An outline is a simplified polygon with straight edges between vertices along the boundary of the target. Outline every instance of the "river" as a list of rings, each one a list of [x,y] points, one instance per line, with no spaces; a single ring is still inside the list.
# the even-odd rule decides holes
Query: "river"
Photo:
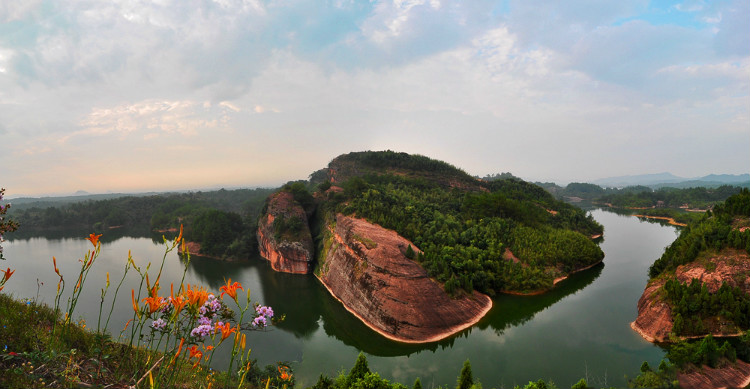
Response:
[[[677,236],[677,228],[594,209],[592,216],[606,228],[601,246],[606,255],[603,264],[577,274],[562,282],[551,292],[536,296],[497,296],[491,312],[475,326],[447,340],[423,345],[407,345],[387,340],[363,325],[330,296],[314,277],[276,273],[260,257],[241,263],[228,263],[194,256],[187,267],[186,283],[202,285],[216,294],[226,278],[238,281],[251,290],[252,299],[286,315],[285,321],[267,331],[250,333],[247,340],[260,364],[289,360],[300,387],[313,385],[321,373],[332,376],[351,368],[359,351],[366,353],[370,368],[385,378],[410,386],[418,376],[424,387],[453,386],[464,361],[470,359],[475,378],[488,388],[511,387],[539,379],[552,380],[562,389],[585,377],[591,385],[625,387],[627,376],[635,376],[643,360],[656,367],[665,353],[662,349],[645,341],[628,327],[637,315],[636,304],[646,284],[648,267]],[[13,239],[4,243],[6,261],[0,265],[13,268],[16,272],[3,291],[18,298],[37,299],[52,305],[57,281],[52,262],[53,255],[68,283],[67,292],[71,289],[81,264],[77,261],[92,247],[86,239],[50,238]],[[74,317],[86,319],[88,328],[96,328],[100,302],[100,289],[104,287],[106,272],[110,273],[111,287],[105,302],[104,321],[116,286],[122,276],[129,250],[139,267],[151,262],[151,274],[155,274],[164,253],[164,244],[150,238],[121,237],[113,240],[104,235],[100,257],[93,266]],[[137,288],[140,278],[131,269],[119,294],[109,330],[116,338],[131,315],[130,288]],[[185,265],[174,251],[167,256],[161,285],[179,284]],[[215,360],[218,368],[227,361],[220,357]]]

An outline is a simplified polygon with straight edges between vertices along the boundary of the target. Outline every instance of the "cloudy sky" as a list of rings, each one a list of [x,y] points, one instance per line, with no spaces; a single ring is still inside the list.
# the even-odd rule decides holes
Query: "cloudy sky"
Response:
[[[586,181],[604,177],[669,171],[684,178],[716,173],[746,174],[750,169],[750,1],[710,1],[495,1],[395,0],[391,1],[297,0],[0,0],[0,183],[9,196],[63,194],[84,190],[94,193],[273,185],[304,178],[343,152],[387,149],[421,154],[447,161],[475,175],[509,172],[529,180]]]

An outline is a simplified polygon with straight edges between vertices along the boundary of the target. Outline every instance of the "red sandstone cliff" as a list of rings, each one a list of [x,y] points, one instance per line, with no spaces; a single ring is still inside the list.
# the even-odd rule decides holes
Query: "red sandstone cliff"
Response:
[[[308,224],[308,219],[304,209],[294,199],[293,195],[289,192],[281,191],[269,196],[266,214],[261,216],[257,233],[260,255],[270,261],[272,268],[276,271],[300,274],[312,273],[313,265],[313,243]]]
[[[338,214],[334,226],[330,227],[320,265],[318,277],[332,295],[341,301],[346,308],[374,330],[391,339],[404,342],[417,343],[435,341],[449,336],[478,322],[491,309],[492,301],[488,296],[477,292],[454,299],[448,296],[439,284],[430,278],[425,270],[418,264],[404,255],[408,247],[418,250],[413,244],[395,232],[370,223],[365,220],[352,218]]]
[[[681,283],[690,283],[692,279],[697,279],[706,286],[710,293],[716,292],[724,281],[733,287],[738,287],[750,294],[750,257],[747,252],[730,249],[724,249],[718,254],[704,261],[695,261],[677,268],[674,275]],[[666,281],[663,277],[652,281],[647,285],[638,303],[638,317],[630,326],[649,341],[663,342],[668,340],[673,324],[671,309],[667,303],[660,297],[659,291]],[[736,331],[720,327],[710,329],[714,336],[727,336],[736,335]]]
[[[750,364],[737,359],[736,365],[714,369],[704,365],[701,370],[684,373],[686,372],[681,372],[676,375],[679,382],[680,388],[687,389],[726,388],[744,388],[750,385]]]

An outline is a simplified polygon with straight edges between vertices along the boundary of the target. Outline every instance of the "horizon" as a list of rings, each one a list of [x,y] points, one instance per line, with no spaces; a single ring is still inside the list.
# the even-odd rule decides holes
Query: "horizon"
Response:
[[[200,0],[194,3],[167,0],[156,3],[34,0],[2,3],[0,17],[0,183],[9,198],[47,194],[168,191],[228,187],[270,187],[306,177],[338,155],[351,151],[391,149],[442,160],[476,176],[507,172],[532,182],[592,182],[601,178],[669,172],[680,177],[701,177],[711,174],[745,174],[750,172],[750,41],[750,2],[740,0],[712,3],[690,0],[653,3],[637,0],[609,4],[575,0],[560,4],[503,0],[452,3],[435,0],[355,2]]]
[[[91,192],[84,189],[80,189],[73,192],[47,193],[42,193],[34,195],[20,194],[15,194],[6,190],[5,200],[30,199],[37,199],[84,196],[115,195],[132,195],[153,194],[204,192],[208,192],[221,190],[266,189],[275,189],[280,187],[289,182],[308,179],[309,177],[262,185],[216,185],[188,188],[150,188],[138,190],[126,191],[117,191],[109,190],[102,192]],[[502,172],[488,173],[480,175],[467,172],[467,174],[479,178],[495,174],[509,173],[527,182],[534,183],[552,183],[562,187],[572,183],[587,183],[607,187],[595,182],[598,181],[633,178],[639,177],[665,175],[671,175],[680,180],[673,183],[677,183],[698,180],[713,175],[722,175],[737,176],[748,175],[749,173],[732,174],[718,173],[713,173],[702,176],[694,177],[682,177],[676,176],[669,172],[650,173],[607,177],[602,177],[588,181],[564,181],[552,179],[548,180],[529,179],[515,175],[513,172]],[[669,182],[659,182],[659,184],[667,183]]]

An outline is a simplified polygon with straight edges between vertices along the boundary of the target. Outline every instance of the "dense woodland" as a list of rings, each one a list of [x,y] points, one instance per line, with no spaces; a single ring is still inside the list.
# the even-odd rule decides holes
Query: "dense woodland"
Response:
[[[12,208],[12,217],[23,226],[21,237],[66,230],[80,236],[76,231],[105,233],[104,239],[122,230],[141,236],[154,232],[158,233],[184,225],[186,239],[201,244],[201,253],[212,256],[231,258],[248,258],[255,249],[256,242],[254,232],[257,227],[257,220],[266,198],[274,190],[270,189],[251,189],[222,190],[207,192],[175,193],[145,196],[128,196],[111,199],[59,203],[51,202],[41,202],[45,207],[33,202],[24,202]]]
[[[737,359],[750,360],[750,295],[738,287],[729,286],[725,281],[714,294],[698,280],[694,279],[688,284],[674,278],[674,271],[678,266],[695,261],[703,262],[709,270],[713,264],[707,259],[718,254],[750,253],[750,230],[740,231],[743,227],[750,227],[750,191],[744,189],[730,197],[723,203],[718,204],[699,221],[690,224],[682,230],[679,237],[665,249],[664,253],[649,269],[650,278],[667,278],[661,290],[662,298],[671,305],[673,317],[672,333],[677,336],[693,337],[707,335],[698,341],[679,341],[669,346],[667,356],[673,364],[681,368],[705,365],[713,367],[732,362]],[[744,332],[743,336],[718,342],[709,333],[719,328],[730,333]],[[750,274],[733,274],[738,279],[746,279]],[[642,376],[657,379],[658,373],[648,373]]]
[[[722,204],[717,204],[712,212],[707,212],[698,223],[690,224],[681,231],[680,235],[671,245],[666,248],[664,254],[649,268],[649,277],[654,278],[665,272],[674,270],[678,266],[695,260],[699,254],[710,250],[717,251],[724,248],[732,248],[746,251],[750,254],[750,229],[740,233],[740,227],[750,226],[750,191],[744,189],[739,193],[729,198]]]
[[[365,174],[351,176],[341,183],[344,192],[328,191],[321,217],[337,212],[364,218],[399,233],[414,243],[423,252],[415,256],[429,274],[441,282],[448,293],[477,290],[490,294],[502,291],[531,291],[549,288],[558,275],[602,261],[603,253],[589,236],[602,234],[602,227],[580,209],[555,199],[540,187],[513,178],[482,183],[450,165],[417,156],[415,162],[408,162],[411,156],[401,153],[382,153],[376,158],[370,153],[363,157],[356,155],[355,160],[375,161],[383,173],[377,174],[368,169]],[[502,258],[507,248],[520,259],[519,263]],[[449,188],[448,182],[466,186]],[[403,170],[414,165],[415,172]],[[390,157],[394,157],[394,165],[387,163]],[[352,164],[349,169],[355,170],[358,165]],[[327,189],[330,185],[324,184],[320,189]],[[398,175],[388,173],[398,169]]]
[[[593,202],[597,204],[623,208],[649,208],[653,207],[675,209],[687,208],[702,209],[707,209],[731,196],[740,192],[743,187],[739,186],[724,185],[716,187],[695,187],[685,188],[663,187],[655,189],[647,186],[630,186],[622,188],[603,188],[597,185],[588,183],[571,183],[564,187],[551,183],[537,183],[559,199],[579,199]]]

